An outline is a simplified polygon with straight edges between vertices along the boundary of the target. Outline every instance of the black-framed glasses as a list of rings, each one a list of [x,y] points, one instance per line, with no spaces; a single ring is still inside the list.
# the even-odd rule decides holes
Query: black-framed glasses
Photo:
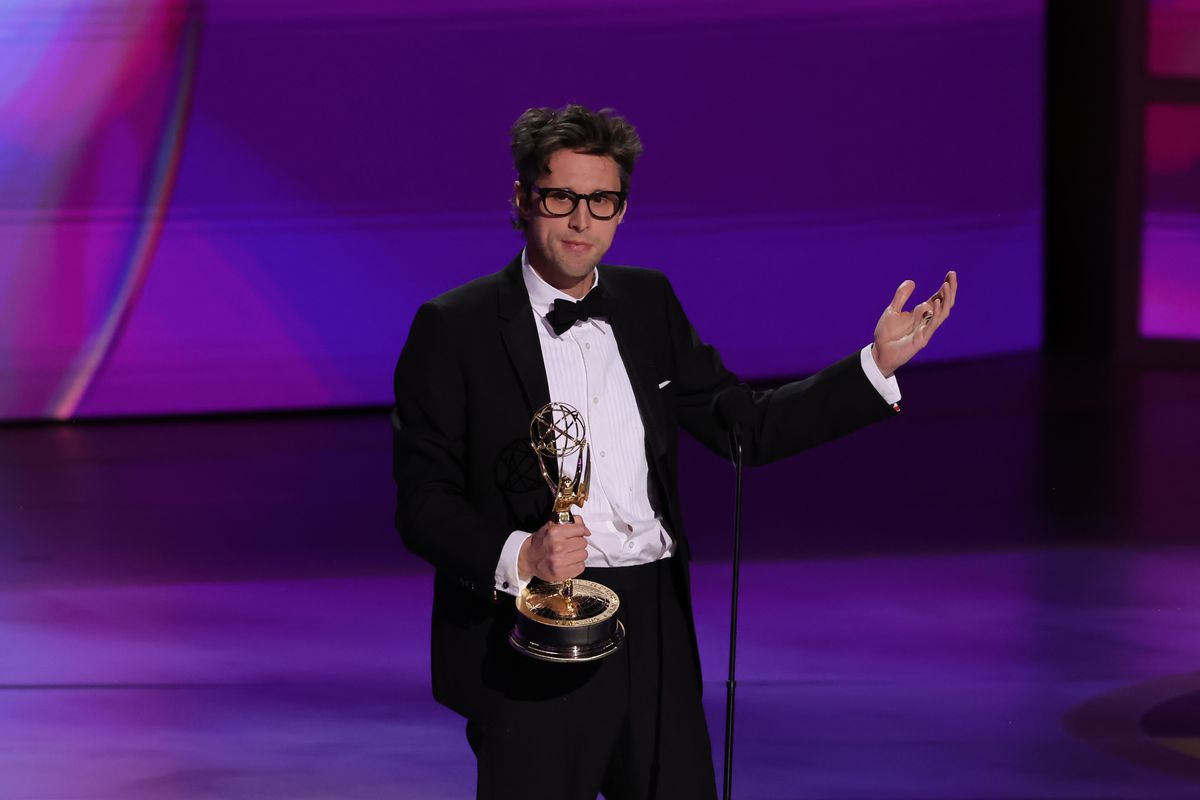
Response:
[[[534,185],[529,188],[538,194],[542,210],[550,217],[565,217],[573,213],[581,200],[585,200],[590,213],[596,220],[610,220],[621,211],[625,203],[627,193],[623,191],[611,191],[603,190],[585,194],[579,194],[564,188],[541,187]]]

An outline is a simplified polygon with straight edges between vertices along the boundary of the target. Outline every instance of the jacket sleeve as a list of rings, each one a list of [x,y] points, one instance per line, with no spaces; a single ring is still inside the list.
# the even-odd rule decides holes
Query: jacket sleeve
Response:
[[[864,374],[856,352],[806,379],[766,390],[753,390],[725,368],[715,349],[701,341],[686,316],[672,288],[667,284],[667,311],[675,359],[675,389],[680,425],[709,449],[727,458],[730,450],[726,423],[736,423],[740,427],[744,461],[750,465],[770,463],[895,414],[891,406],[881,397]]]
[[[442,308],[428,302],[418,310],[396,367],[394,378],[395,405],[391,415],[393,434],[393,471],[397,493],[396,525],[408,549],[433,564],[436,568],[470,585],[491,589],[496,565],[509,530],[489,521],[469,504],[466,494],[466,398],[463,368]]]

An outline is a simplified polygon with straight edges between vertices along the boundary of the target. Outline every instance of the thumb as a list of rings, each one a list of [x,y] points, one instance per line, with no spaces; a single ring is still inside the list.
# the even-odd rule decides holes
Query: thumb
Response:
[[[915,282],[911,280],[905,280],[898,287],[890,305],[890,309],[898,313],[902,311],[905,304],[915,290],[916,286]]]

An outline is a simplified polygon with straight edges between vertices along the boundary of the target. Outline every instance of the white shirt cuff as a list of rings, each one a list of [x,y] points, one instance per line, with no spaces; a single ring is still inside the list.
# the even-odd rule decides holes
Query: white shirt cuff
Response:
[[[873,345],[868,345],[860,351],[860,360],[861,366],[868,380],[884,400],[889,404],[894,404],[900,402],[901,396],[896,377],[885,378],[875,361],[871,351]]]
[[[522,580],[518,573],[518,563],[520,550],[524,542],[533,535],[524,531],[515,531],[510,534],[503,547],[495,573],[495,590],[515,596],[528,584],[529,578]]]

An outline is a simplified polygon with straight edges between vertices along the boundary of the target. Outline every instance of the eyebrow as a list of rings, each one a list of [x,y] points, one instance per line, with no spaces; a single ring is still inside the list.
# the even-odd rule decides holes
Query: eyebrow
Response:
[[[580,192],[568,186],[549,186],[539,187],[535,182],[532,186],[544,190],[562,190],[569,191],[575,194],[582,195],[588,195],[600,192],[616,193],[617,194],[621,193],[622,189],[597,189],[590,192]]]

